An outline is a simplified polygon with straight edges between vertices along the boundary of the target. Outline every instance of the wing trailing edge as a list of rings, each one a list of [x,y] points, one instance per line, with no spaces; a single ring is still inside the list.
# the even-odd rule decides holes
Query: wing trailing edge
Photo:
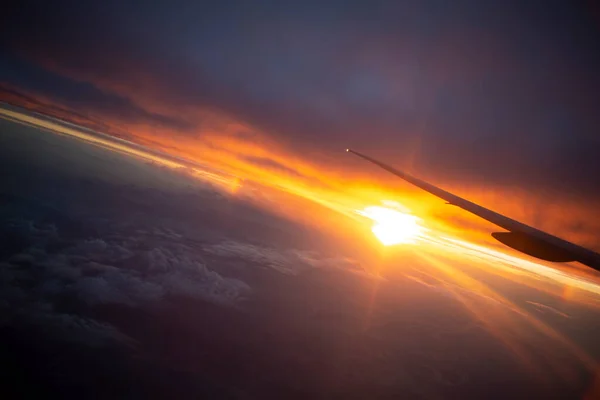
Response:
[[[412,184],[444,200],[449,204],[459,207],[490,222],[507,230],[509,232],[495,232],[491,235],[497,240],[510,247],[524,253],[543,260],[555,262],[577,261],[594,269],[600,271],[600,254],[588,249],[542,231],[488,209],[451,193],[363,154],[347,148],[346,151],[370,162]]]

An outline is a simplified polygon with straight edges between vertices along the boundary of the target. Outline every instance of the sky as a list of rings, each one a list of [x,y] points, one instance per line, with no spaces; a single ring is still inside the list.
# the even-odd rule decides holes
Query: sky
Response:
[[[231,173],[277,187],[335,208],[342,204],[352,209],[356,197],[365,203],[394,198],[414,210],[464,230],[485,230],[484,226],[347,155],[342,150],[352,147],[496,210],[575,242],[600,250],[600,112],[600,9],[590,1],[390,1],[227,1],[209,2],[182,0],[143,2],[106,0],[102,2],[74,1],[39,2],[25,0],[5,10],[0,28],[0,100],[23,105],[157,149],[202,162]]]

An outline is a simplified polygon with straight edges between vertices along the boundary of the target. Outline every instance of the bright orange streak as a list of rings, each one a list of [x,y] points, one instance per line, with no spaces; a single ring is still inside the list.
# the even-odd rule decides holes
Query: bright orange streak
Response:
[[[548,376],[536,366],[533,353],[515,339],[523,335],[520,324],[525,324],[544,336],[563,346],[569,353],[577,357],[590,371],[598,370],[598,364],[594,359],[558,332],[528,312],[494,291],[484,284],[462,271],[439,259],[423,253],[418,253],[418,256],[426,260],[427,264],[436,268],[444,276],[457,284],[454,288],[445,284],[446,289],[450,290],[472,315],[484,324],[488,331],[501,341],[519,359],[540,377]],[[543,353],[547,361],[556,372],[565,379],[571,377],[571,371],[563,364],[563,360],[555,359],[551,354]],[[468,298],[458,288],[482,296],[481,300]],[[488,298],[491,302],[483,300]]]
[[[426,238],[438,246],[441,246],[454,253],[458,253],[462,257],[475,258],[488,264],[496,270],[500,270],[507,271],[514,275],[524,274],[547,278],[562,285],[567,285],[596,295],[600,294],[600,286],[595,282],[566,273],[550,266],[545,265],[541,262],[536,262],[524,259],[471,243],[463,240],[441,236],[434,237],[430,235]]]
[[[174,169],[184,169],[188,168],[191,173],[203,180],[218,184],[221,186],[236,188],[241,184],[238,178],[212,172],[198,168],[191,168],[182,161],[180,162],[170,158],[165,154],[164,156],[131,142],[108,135],[95,132],[94,133],[83,131],[73,124],[62,122],[55,122],[30,115],[26,115],[9,110],[0,108],[0,117],[14,121],[44,129],[54,133],[76,138],[93,145],[146,160]]]

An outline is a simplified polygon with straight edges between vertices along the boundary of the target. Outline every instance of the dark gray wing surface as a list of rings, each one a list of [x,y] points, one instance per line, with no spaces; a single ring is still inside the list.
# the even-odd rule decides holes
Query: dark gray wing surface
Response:
[[[600,271],[600,254],[557,237],[502,215],[444,190],[415,177],[353,150],[347,148],[347,151],[372,163],[414,185],[444,200],[450,204],[461,208],[507,230],[509,232],[493,232],[492,236],[506,245],[524,253],[544,260],[558,262],[577,261],[592,268]]]

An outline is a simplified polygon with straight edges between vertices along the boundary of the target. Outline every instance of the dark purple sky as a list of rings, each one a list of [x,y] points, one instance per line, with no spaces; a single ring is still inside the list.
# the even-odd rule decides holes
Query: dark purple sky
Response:
[[[551,198],[590,208],[600,203],[600,12],[591,2],[547,1],[214,1],[135,2],[110,0],[98,2],[75,1],[35,2],[23,1],[4,12],[0,38],[0,81],[4,87],[44,99],[69,111],[125,130],[153,126],[145,136],[166,136],[185,147],[211,130],[213,113],[244,123],[270,142],[306,160],[335,160],[339,151],[351,146],[447,186],[512,187],[540,199]],[[296,173],[294,165],[265,157],[254,161]],[[338,166],[343,169],[350,161],[343,159]],[[248,132],[233,132],[241,137]]]

